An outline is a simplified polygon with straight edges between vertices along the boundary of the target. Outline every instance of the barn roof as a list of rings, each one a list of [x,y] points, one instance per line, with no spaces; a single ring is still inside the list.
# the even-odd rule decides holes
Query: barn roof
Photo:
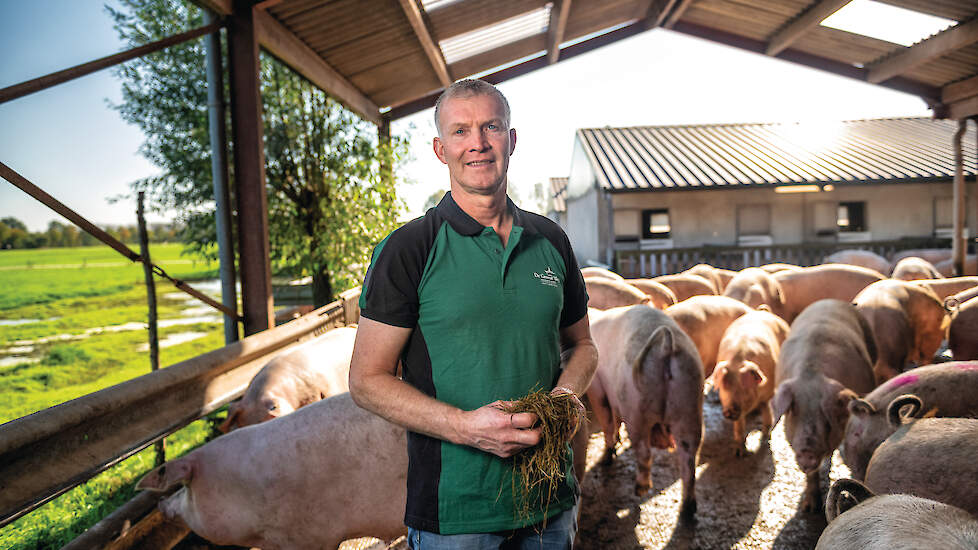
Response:
[[[952,141],[958,123],[921,117],[856,120],[832,123],[778,123],[648,126],[621,128],[580,129],[577,133],[602,188],[613,191],[664,190],[744,186],[779,186],[813,184],[919,183],[953,179],[955,169]],[[965,158],[975,158],[976,136],[972,126],[964,137]],[[973,163],[965,163],[965,174],[976,174]]]
[[[566,212],[566,201],[568,178],[566,177],[550,177],[550,192],[553,199],[553,212]]]
[[[850,0],[492,0],[331,0],[267,0],[254,2],[256,31],[260,45],[368,119],[396,119],[432,106],[438,94],[454,80],[477,75],[495,84],[648,30],[661,27],[915,94],[937,109],[937,115],[961,118],[978,112],[978,7],[973,0],[880,0],[885,3],[952,20],[950,27],[909,47],[821,25],[822,20],[847,5]],[[231,12],[232,0],[192,0],[225,15]]]

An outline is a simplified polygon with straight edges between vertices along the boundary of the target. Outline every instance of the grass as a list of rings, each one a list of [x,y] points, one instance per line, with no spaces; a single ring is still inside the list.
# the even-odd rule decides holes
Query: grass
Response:
[[[31,346],[39,362],[0,367],[0,424],[150,372],[148,353],[138,348],[149,340],[145,329],[87,334],[91,328],[147,322],[146,297],[142,267],[132,263],[107,247],[82,248],[0,251],[0,319],[41,319],[34,323],[0,326],[0,348]],[[133,484],[153,466],[152,450],[144,450],[0,530],[0,548],[14,550],[59,548],[134,495]],[[220,322],[204,322],[160,329],[160,337],[187,331],[206,333],[204,337],[160,350],[160,362],[163,367],[223,346],[223,330]],[[189,281],[216,277],[218,266],[182,258],[180,245],[155,245],[151,250],[153,259],[172,275]],[[168,437],[168,458],[175,458],[207,440],[213,432],[206,421],[199,421]],[[178,292],[167,282],[156,279],[159,319],[180,317],[180,311],[192,303],[166,295]],[[63,339],[46,340],[57,335],[65,335]]]

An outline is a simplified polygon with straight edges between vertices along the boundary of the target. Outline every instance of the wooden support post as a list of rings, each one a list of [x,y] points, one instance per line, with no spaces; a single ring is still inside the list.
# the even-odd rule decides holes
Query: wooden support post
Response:
[[[268,226],[267,201],[265,189],[265,177],[259,73],[260,67],[258,48],[255,31],[253,2],[249,0],[234,0],[228,27],[228,38],[234,166],[238,222],[237,226],[239,247],[244,331],[246,336],[274,327],[271,281]]]
[[[149,351],[151,371],[157,371],[159,367],[159,348],[157,314],[156,290],[149,249],[148,234],[144,214],[144,194],[141,190],[138,194],[137,217],[141,256],[144,258],[143,265],[145,283],[147,292]],[[161,439],[154,444],[155,454],[155,466],[161,466],[165,461],[165,440]]]
[[[962,235],[965,217],[964,177],[963,168],[962,138],[966,131],[968,118],[958,120],[958,128],[953,137],[953,144],[955,159],[955,173],[953,187],[953,201],[954,205],[953,216],[952,255],[955,276],[962,276],[965,258],[965,244]]]

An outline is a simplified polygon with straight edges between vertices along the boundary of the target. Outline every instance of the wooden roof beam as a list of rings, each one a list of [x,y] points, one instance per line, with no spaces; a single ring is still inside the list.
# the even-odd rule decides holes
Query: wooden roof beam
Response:
[[[693,0],[680,0],[679,4],[674,7],[671,12],[667,14],[662,23],[663,27],[671,29],[679,20],[687,9],[692,3]]]
[[[441,50],[433,38],[429,25],[415,0],[399,0],[401,7],[412,27],[427,57],[443,87],[447,88],[452,84],[453,80],[449,72]]]
[[[377,105],[337,71],[323,60],[321,56],[298,38],[273,17],[263,10],[255,10],[254,20],[258,42],[262,47],[337,100],[366,119],[378,125],[383,122]]]
[[[646,29],[650,30],[660,26],[674,6],[677,0],[651,0],[642,20]]]
[[[869,66],[867,80],[871,83],[879,83],[907,72],[919,65],[933,59],[941,57],[978,41],[978,19],[974,19],[969,22],[957,25],[886,58]]]
[[[770,56],[774,56],[787,48],[800,37],[818,25],[825,19],[847,5],[852,0],[823,0],[810,6],[802,14],[774,33],[768,42],[765,53]]]
[[[557,62],[559,58],[560,50],[559,46],[564,40],[564,36],[571,7],[572,0],[555,0],[555,1],[550,13],[550,19],[548,27],[547,44],[547,54],[548,64],[553,64]]]
[[[949,104],[973,97],[978,95],[978,75],[976,75],[961,81],[946,85],[942,89],[941,99],[943,104]]]
[[[232,11],[231,0],[190,0],[195,4],[202,8],[206,9],[220,16],[225,16],[230,15],[231,11]]]

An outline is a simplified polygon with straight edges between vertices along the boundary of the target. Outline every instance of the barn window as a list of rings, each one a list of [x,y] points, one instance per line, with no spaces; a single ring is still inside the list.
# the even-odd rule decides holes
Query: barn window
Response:
[[[669,239],[671,229],[668,209],[648,209],[642,211],[642,237],[645,239]]]
[[[838,206],[837,221],[838,231],[843,232],[863,232],[867,231],[867,227],[865,213],[865,202],[840,202]]]

